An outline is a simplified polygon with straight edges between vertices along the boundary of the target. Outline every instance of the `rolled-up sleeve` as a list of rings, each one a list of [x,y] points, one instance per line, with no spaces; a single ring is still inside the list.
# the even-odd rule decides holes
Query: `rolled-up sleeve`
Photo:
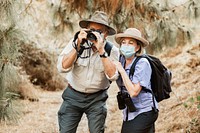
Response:
[[[116,70],[115,74],[111,77],[110,76],[110,79],[108,75],[105,76],[111,81],[116,81],[118,79],[119,75],[118,71]]]
[[[59,72],[67,72],[71,70],[73,66],[69,68],[65,69],[64,69],[62,65],[62,62],[64,55],[70,54],[68,53],[73,49],[72,42],[74,40],[70,40],[66,47],[64,49],[58,57],[57,64],[57,68]]]
[[[147,59],[143,58],[139,60],[136,65],[135,70],[133,77],[132,82],[136,84],[139,82],[140,82],[140,85],[146,87],[148,87],[150,83],[151,74],[152,72],[151,67]]]

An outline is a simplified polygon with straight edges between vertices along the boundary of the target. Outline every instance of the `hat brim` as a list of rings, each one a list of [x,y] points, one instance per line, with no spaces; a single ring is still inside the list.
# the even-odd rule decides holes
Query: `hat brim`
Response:
[[[120,33],[115,36],[115,40],[118,44],[122,43],[120,42],[122,38],[128,38],[126,37],[131,38],[132,38],[137,40],[141,42],[142,42],[142,47],[145,47],[149,45],[149,42],[143,38],[136,36],[135,36],[128,34]]]
[[[110,27],[110,26],[96,21],[92,20],[82,20],[79,22],[79,26],[82,28],[87,28],[88,24],[91,23],[91,22],[100,24],[106,26],[108,29],[108,35],[112,35],[116,34],[116,32],[114,28]]]

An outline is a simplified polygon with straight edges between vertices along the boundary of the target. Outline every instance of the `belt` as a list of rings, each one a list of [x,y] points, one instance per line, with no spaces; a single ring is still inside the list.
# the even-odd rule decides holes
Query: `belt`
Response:
[[[80,94],[90,96],[88,95],[93,95],[98,93],[106,91],[108,88],[103,90],[97,91],[99,92],[90,93],[86,93],[78,91],[75,89],[68,83],[68,88],[69,88],[74,91]]]

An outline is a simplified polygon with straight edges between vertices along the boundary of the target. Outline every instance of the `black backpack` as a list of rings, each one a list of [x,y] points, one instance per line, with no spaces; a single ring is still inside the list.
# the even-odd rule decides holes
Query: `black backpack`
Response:
[[[166,68],[159,59],[151,55],[145,54],[141,56],[138,56],[133,63],[130,70],[130,74],[129,77],[134,74],[135,67],[137,62],[142,58],[146,58],[149,62],[151,66],[152,70],[151,81],[151,85],[152,91],[148,89],[143,87],[142,89],[153,94],[155,97],[157,102],[159,102],[170,97],[170,92],[172,92],[171,87],[171,81],[172,75],[171,71]]]
[[[108,41],[107,40],[104,48],[108,55],[109,56],[110,56],[111,50],[113,46],[114,45],[110,42]]]

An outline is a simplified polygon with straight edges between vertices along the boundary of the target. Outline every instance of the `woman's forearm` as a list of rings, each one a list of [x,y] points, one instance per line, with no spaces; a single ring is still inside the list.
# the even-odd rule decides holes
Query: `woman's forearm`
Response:
[[[129,78],[129,77],[125,71],[121,73],[121,76],[124,84],[131,97],[136,97],[139,93],[141,90],[141,88],[140,83],[135,84],[133,83],[132,82]]]

